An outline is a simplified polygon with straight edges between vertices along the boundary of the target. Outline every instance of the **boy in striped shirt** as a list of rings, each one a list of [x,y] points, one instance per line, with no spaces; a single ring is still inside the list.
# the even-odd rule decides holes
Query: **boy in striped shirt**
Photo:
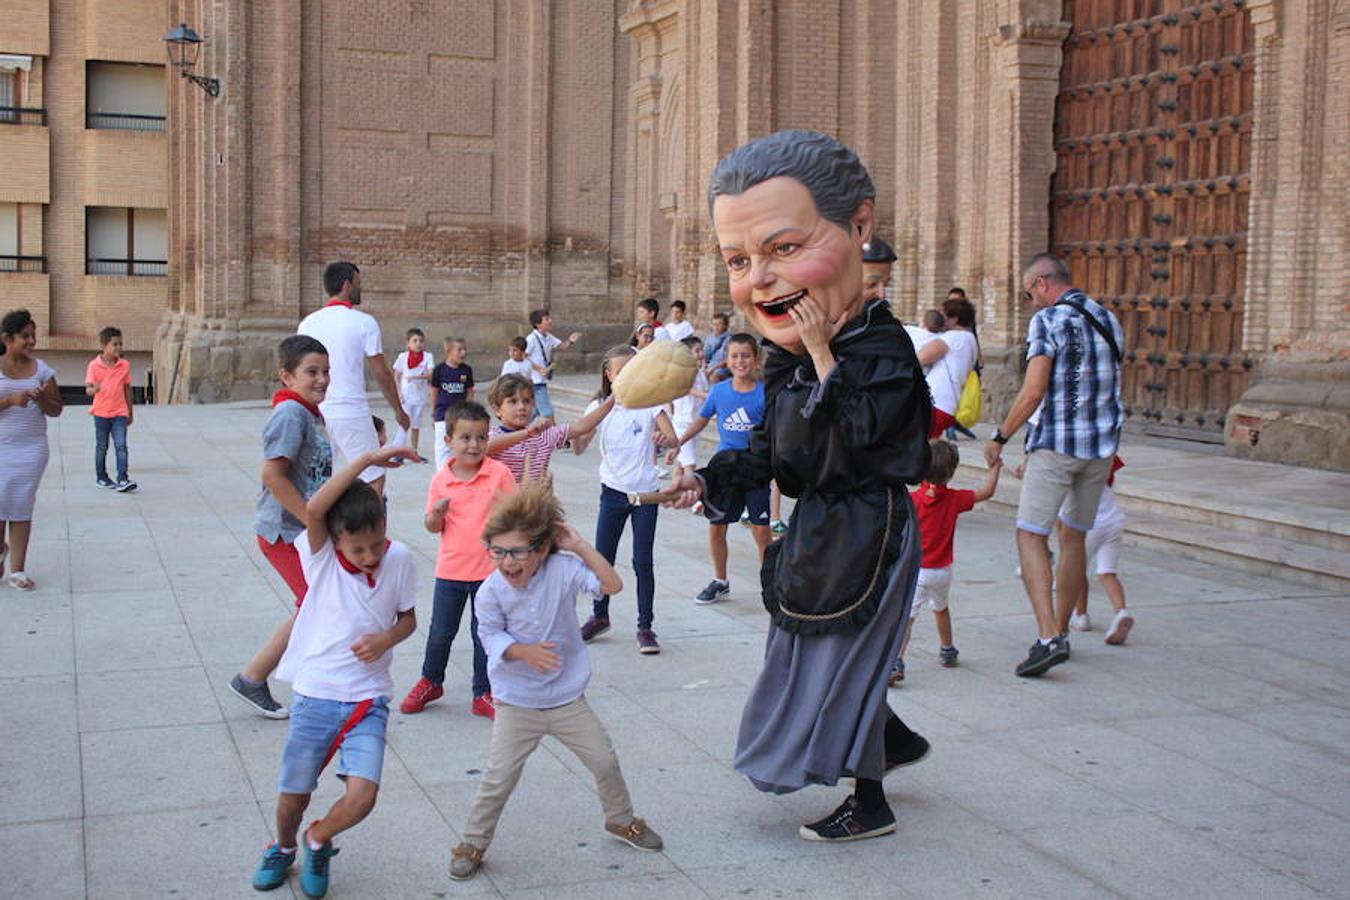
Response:
[[[503,375],[495,381],[488,395],[489,405],[499,421],[490,431],[486,455],[506,465],[518,483],[528,480],[537,481],[547,477],[551,455],[571,440],[590,434],[612,409],[614,401],[612,396],[586,415],[571,424],[554,424],[547,418],[534,418],[534,387],[528,379],[518,375]]]

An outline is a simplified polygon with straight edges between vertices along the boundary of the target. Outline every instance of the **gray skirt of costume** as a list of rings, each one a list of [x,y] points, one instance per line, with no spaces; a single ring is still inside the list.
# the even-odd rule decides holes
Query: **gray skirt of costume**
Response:
[[[887,681],[892,663],[897,657],[913,598],[920,562],[920,548],[913,506],[909,507],[900,556],[889,574],[885,592],[874,618],[859,630],[846,633],[804,636],[787,632],[771,625],[767,636],[764,667],[752,689],[742,715],[733,766],[762,791],[785,794],[812,784],[833,785],[844,776],[881,780],[884,768],[884,728],[887,710]],[[821,561],[825,565],[846,563]]]

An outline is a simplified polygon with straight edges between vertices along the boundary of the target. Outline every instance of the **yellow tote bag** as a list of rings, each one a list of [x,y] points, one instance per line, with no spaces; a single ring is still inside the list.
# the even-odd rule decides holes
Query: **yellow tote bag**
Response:
[[[979,421],[981,410],[981,387],[979,377],[973,369],[968,375],[962,389],[957,408],[954,417],[959,424],[968,429]]]

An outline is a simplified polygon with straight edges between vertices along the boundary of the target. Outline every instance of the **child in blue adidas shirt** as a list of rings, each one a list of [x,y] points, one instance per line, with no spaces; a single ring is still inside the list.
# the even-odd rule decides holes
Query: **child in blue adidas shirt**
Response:
[[[747,333],[736,333],[726,341],[725,365],[732,375],[731,379],[713,384],[699,413],[679,437],[680,445],[694,439],[712,419],[716,419],[719,437],[718,450],[747,450],[751,431],[763,421],[765,410],[764,383],[756,378],[759,360],[759,347],[754,337]],[[719,518],[710,519],[709,545],[714,567],[714,578],[695,598],[696,604],[705,605],[715,603],[729,597],[727,526],[738,521],[743,509],[748,511],[751,530],[762,561],[765,550],[771,541],[770,522],[770,486],[767,482],[761,486],[738,493]],[[678,454],[678,447],[668,452],[667,463],[672,462]]]

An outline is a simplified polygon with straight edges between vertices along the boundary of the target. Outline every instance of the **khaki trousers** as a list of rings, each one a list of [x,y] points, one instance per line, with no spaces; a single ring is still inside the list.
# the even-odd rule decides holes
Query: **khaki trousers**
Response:
[[[633,821],[632,803],[612,743],[601,722],[583,697],[568,704],[550,709],[537,709],[515,706],[497,701],[487,770],[482,778],[463,833],[464,842],[485,850],[492,840],[501,812],[518,782],[526,761],[544,736],[552,735],[576,755],[594,776],[606,823],[625,826]]]

